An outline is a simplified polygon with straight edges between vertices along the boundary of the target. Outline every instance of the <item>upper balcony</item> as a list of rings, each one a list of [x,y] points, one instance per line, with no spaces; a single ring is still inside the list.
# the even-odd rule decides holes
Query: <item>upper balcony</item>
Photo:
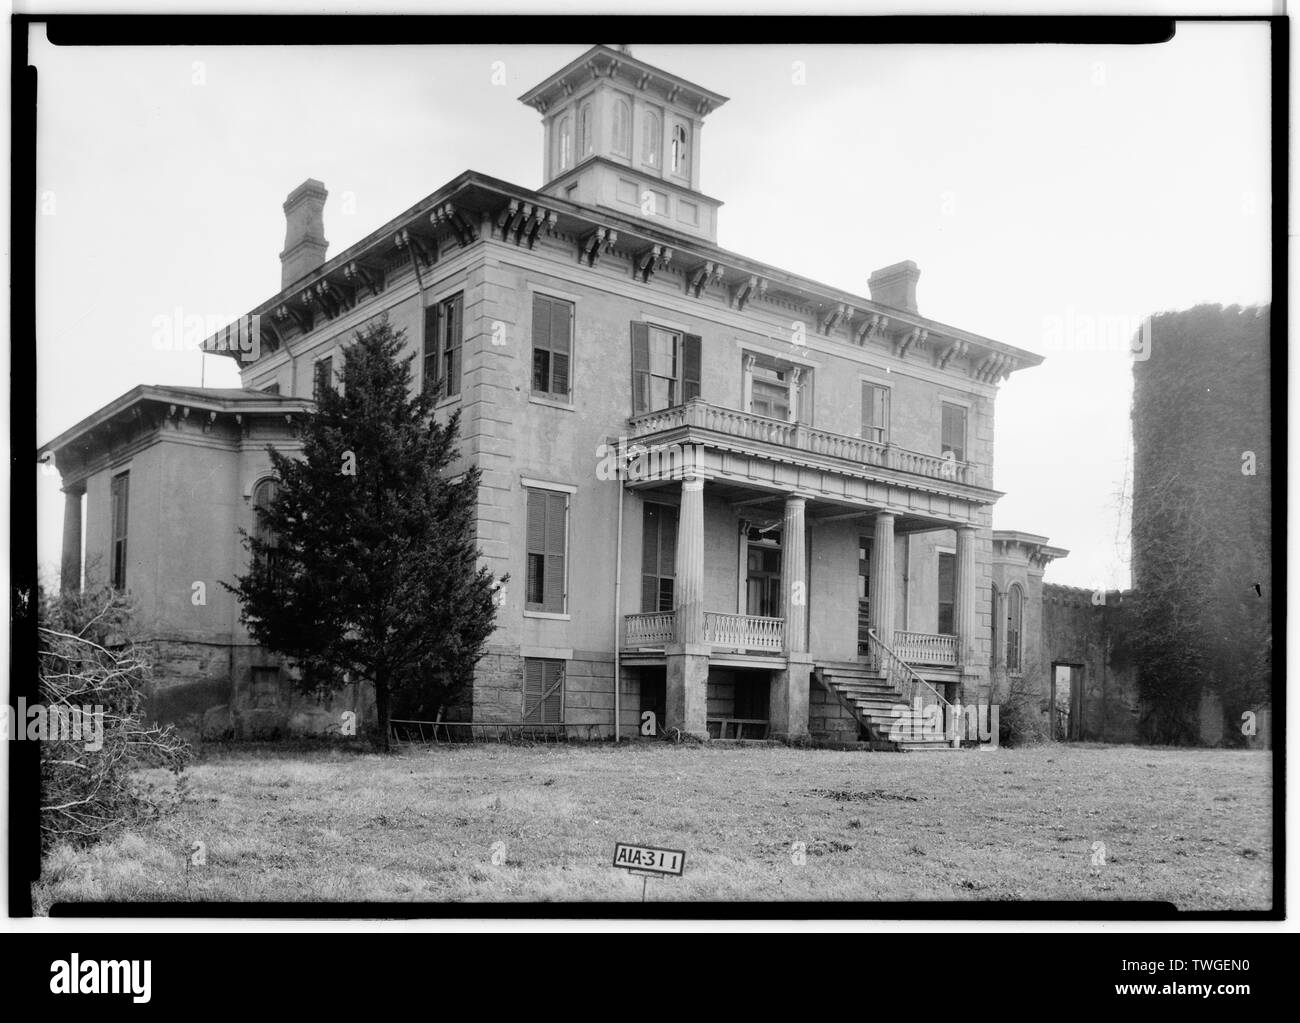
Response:
[[[710,404],[697,398],[683,404],[631,417],[631,439],[667,444],[692,443],[732,448],[787,461],[796,453],[807,456],[807,461],[876,476],[875,470],[934,481],[943,487],[984,488],[988,486],[983,465],[910,450],[897,445],[829,432],[799,423],[785,421]]]

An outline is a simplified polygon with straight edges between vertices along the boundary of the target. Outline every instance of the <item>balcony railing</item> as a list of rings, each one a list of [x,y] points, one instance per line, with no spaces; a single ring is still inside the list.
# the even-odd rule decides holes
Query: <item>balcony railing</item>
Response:
[[[909,450],[898,446],[844,435],[693,400],[684,404],[634,417],[631,421],[634,437],[639,438],[678,428],[690,427],[730,437],[792,448],[806,453],[963,484],[976,485],[976,467],[970,463]]]
[[[705,641],[715,648],[730,650],[772,652],[779,653],[783,649],[784,619],[761,616],[705,612]],[[673,642],[675,612],[658,612],[625,615],[624,646],[629,649],[644,648],[660,648]]]
[[[911,664],[938,666],[957,666],[957,650],[956,637],[951,635],[931,634],[896,630],[893,635],[893,650],[902,659]]]
[[[628,648],[647,647],[660,647],[673,642],[675,612],[666,612],[625,615],[624,646]]]
[[[740,650],[759,650],[779,653],[783,647],[784,620],[779,618],[748,615],[705,612],[705,631],[706,641],[715,647]]]

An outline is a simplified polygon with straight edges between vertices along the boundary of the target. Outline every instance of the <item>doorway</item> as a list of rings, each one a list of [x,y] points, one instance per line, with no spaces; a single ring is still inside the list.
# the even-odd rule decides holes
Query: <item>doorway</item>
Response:
[[[1083,731],[1083,699],[1084,665],[1061,662],[1053,662],[1051,668],[1049,699],[1048,705],[1049,735],[1055,741],[1079,741]]]

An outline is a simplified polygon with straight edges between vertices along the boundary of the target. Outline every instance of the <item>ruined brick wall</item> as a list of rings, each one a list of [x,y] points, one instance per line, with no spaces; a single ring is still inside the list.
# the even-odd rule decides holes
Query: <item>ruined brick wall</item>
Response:
[[[1081,684],[1083,688],[1079,737],[1087,741],[1137,742],[1140,705],[1135,668],[1116,653],[1125,608],[1123,592],[1115,591],[1095,594],[1087,589],[1045,583],[1042,587],[1042,616],[1041,655],[1045,677],[1042,709],[1046,713],[1049,696],[1052,665],[1058,663],[1082,666]]]

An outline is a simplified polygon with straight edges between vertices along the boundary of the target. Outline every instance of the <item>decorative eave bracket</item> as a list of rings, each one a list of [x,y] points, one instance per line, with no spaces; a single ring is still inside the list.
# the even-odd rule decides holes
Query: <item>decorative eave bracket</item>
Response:
[[[706,288],[710,285],[721,281],[723,266],[715,261],[705,261],[688,278],[686,287],[688,294],[698,299]]]
[[[590,267],[594,267],[600,255],[612,253],[619,234],[610,228],[599,226],[581,239],[578,246],[579,251],[578,256],[579,263]]]
[[[748,279],[737,285],[732,291],[732,301],[738,311],[742,311],[749,302],[755,298],[764,298],[768,288],[768,281],[755,275],[751,275]]]
[[[648,283],[655,272],[666,268],[673,258],[673,249],[656,243],[638,255],[634,260],[634,277],[644,283]]]

